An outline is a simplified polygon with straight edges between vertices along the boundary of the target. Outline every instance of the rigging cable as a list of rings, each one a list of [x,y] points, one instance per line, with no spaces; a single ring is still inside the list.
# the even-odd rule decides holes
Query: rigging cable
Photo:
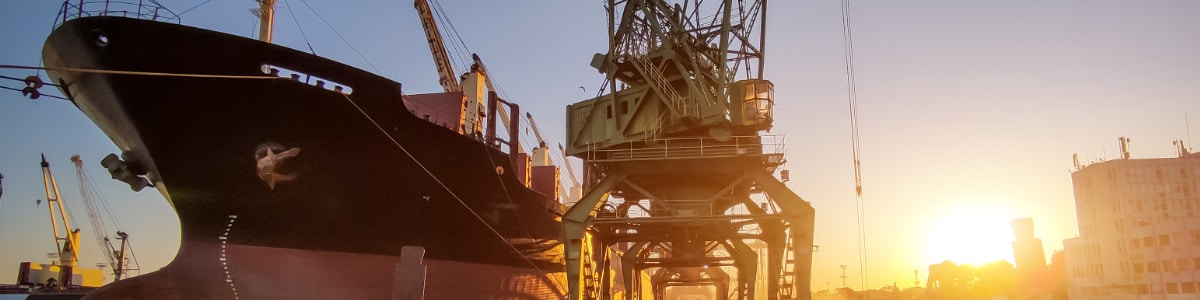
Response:
[[[468,205],[452,190],[409,151],[393,137],[373,118],[364,110],[348,95],[343,93],[342,96],[391,142],[396,146],[432,179],[449,194],[461,205],[519,256],[537,270],[543,273],[548,273],[527,257],[511,243],[494,227],[490,224],[477,212]],[[555,280],[557,285],[557,278]]]
[[[303,39],[313,55],[316,55],[315,51],[312,46],[308,39],[299,22],[294,12],[291,8],[290,3],[287,3],[287,0],[284,0],[284,4],[287,8],[289,13],[300,33]]]
[[[202,2],[193,6],[193,7],[187,9],[177,15],[177,16],[181,16],[197,8],[210,2],[212,1],[210,0],[206,0]]]
[[[860,280],[861,288],[865,289],[868,276],[867,265],[867,241],[865,231],[865,205],[862,194],[860,140],[857,115],[856,88],[854,72],[852,24],[850,14],[850,0],[841,0],[841,7],[844,44],[844,60],[847,84],[850,115],[853,162],[855,181],[856,204],[858,235]]]
[[[382,73],[373,63],[369,60],[356,48],[345,38],[327,21],[314,9],[304,0],[301,0],[302,4],[309,8],[317,17],[341,39],[362,59],[370,66],[374,69],[377,74]]]
[[[439,17],[434,19],[437,20],[441,23],[446,23],[444,27],[449,29],[454,36],[453,42],[454,40],[458,43],[451,43],[451,48],[457,52],[458,56],[454,58],[461,60],[459,63],[463,66],[470,66],[472,60],[467,58],[473,53],[466,44],[459,34],[456,28],[438,1],[432,0],[431,10]],[[459,70],[463,70],[466,68],[459,68]]]
[[[497,181],[503,190],[506,200],[511,204],[516,205],[507,186],[503,183],[503,178],[500,173],[495,173]],[[524,221],[524,219],[518,217],[517,220],[526,236],[531,240],[531,244],[535,241],[534,237],[530,232],[528,227]],[[491,153],[489,144],[483,143],[481,146],[491,165],[497,166]],[[520,256],[524,257],[524,255],[502,236],[499,237],[511,246]],[[554,281],[556,285],[561,287],[562,283],[557,281],[557,277],[551,276],[552,280]],[[485,223],[488,227],[492,227],[490,225]],[[540,269],[535,264],[534,267]],[[465,207],[466,205],[464,202],[463,204]],[[467,208],[469,211],[470,209],[468,206]],[[447,189],[448,193],[449,191],[448,187]],[[452,196],[454,194],[451,192]],[[525,259],[528,261],[528,258]]]
[[[41,67],[36,67],[13,65],[8,65],[0,64],[0,69],[13,69],[36,70],[59,71],[106,74],[131,75],[154,76],[177,77],[208,78],[239,79],[286,79],[282,77],[259,75],[261,76],[247,75],[231,75],[209,74],[174,73],[158,72],[130,71],[77,68]]]

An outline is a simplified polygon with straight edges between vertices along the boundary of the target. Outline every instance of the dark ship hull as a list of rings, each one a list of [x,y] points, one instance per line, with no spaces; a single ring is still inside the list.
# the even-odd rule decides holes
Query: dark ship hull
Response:
[[[562,298],[565,290],[557,204],[526,188],[514,175],[508,155],[483,142],[415,116],[402,100],[400,84],[366,72],[309,54],[250,39],[168,23],[116,17],[87,17],[65,22],[48,37],[42,56],[54,83],[118,145],[132,170],[140,169],[173,206],[181,224],[181,245],[174,261],[160,270],[107,285],[89,295],[87,299],[255,299],[259,298],[314,299],[403,299],[420,292],[430,299]],[[272,68],[296,72],[298,80],[268,74]],[[100,73],[89,69],[146,72],[134,74]]]

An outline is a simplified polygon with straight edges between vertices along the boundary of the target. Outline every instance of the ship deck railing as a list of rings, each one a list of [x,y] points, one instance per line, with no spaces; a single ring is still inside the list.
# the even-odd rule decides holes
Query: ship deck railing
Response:
[[[122,1],[100,0],[67,0],[62,3],[54,24],[55,28],[69,20],[86,17],[101,16],[115,16],[140,19],[180,24],[180,19],[179,15],[171,11],[156,1],[152,0],[128,0]]]
[[[711,137],[665,138],[649,139],[635,143],[630,143],[618,148],[599,148],[594,145],[590,145],[586,155],[588,161],[597,162],[631,161],[638,160],[688,159],[711,158],[721,158],[755,156],[765,157],[769,163],[779,163],[785,150],[783,135],[754,135],[752,136]]]

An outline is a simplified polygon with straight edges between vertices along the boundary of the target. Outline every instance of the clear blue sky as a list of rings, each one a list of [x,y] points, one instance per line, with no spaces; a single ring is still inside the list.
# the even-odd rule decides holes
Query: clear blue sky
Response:
[[[1032,217],[1048,252],[1062,247],[1061,239],[1077,236],[1069,172],[1072,152],[1086,161],[1116,157],[1117,136],[1133,138],[1133,157],[1173,156],[1172,139],[1189,140],[1183,114],[1189,113],[1200,138],[1200,19],[1200,1],[946,1],[855,1],[852,6],[863,163],[870,289],[897,282],[902,288],[911,285],[913,269],[919,269],[922,283],[929,263],[961,256],[971,245],[948,245],[938,235],[950,227],[977,229],[979,243],[999,250],[993,259],[1008,259],[1008,218]],[[766,75],[777,85],[777,121],[772,133],[787,135],[790,186],[817,208],[816,243],[822,246],[813,263],[813,288],[840,284],[838,265],[849,265],[850,286],[859,288],[856,227],[839,1],[771,1]],[[178,242],[178,222],[159,194],[151,190],[135,193],[108,177],[96,161],[117,148],[68,102],[51,99],[31,101],[14,92],[0,90],[0,167],[6,191],[0,200],[0,282],[11,282],[18,261],[46,261],[45,254],[54,251],[44,204],[37,209],[34,199],[43,199],[37,155],[47,153],[79,225],[86,223],[68,156],[79,153],[132,237],[145,269],[154,270],[171,260]],[[602,1],[531,1],[445,2],[444,7],[469,48],[482,56],[506,95],[536,116],[545,136],[561,141],[565,105],[591,97],[603,78],[587,65],[592,54],[606,49]],[[276,41],[291,48],[308,49],[292,16],[292,11],[316,53],[403,82],[408,93],[438,92],[437,78],[420,26],[409,1],[360,1],[356,7],[329,0],[306,0],[376,67],[370,66],[325,26],[300,0],[280,1],[293,6],[278,8]],[[38,65],[41,46],[57,11],[59,1],[17,0],[0,10],[0,64]],[[252,0],[214,0],[182,16],[185,24],[241,35],[253,33]],[[102,260],[88,237],[82,263],[89,266]],[[160,0],[178,13],[204,0]],[[33,72],[0,69],[0,75],[23,77]],[[0,81],[0,86],[17,87],[17,82]]]

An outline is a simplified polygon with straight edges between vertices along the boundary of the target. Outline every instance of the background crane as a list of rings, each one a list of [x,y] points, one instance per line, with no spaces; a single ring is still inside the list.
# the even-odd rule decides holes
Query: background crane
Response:
[[[108,265],[112,270],[114,281],[120,280],[131,270],[136,270],[140,268],[129,244],[128,234],[122,230],[118,224],[115,239],[119,241],[119,247],[114,247],[112,239],[108,234],[109,229],[100,211],[106,213],[108,218],[118,223],[107,203],[99,193],[86,171],[79,155],[74,155],[70,157],[76,168],[81,198],[86,207],[93,234],[99,249],[104,249],[103,253]]]
[[[56,245],[56,250],[60,265],[71,267],[76,267],[78,262],[79,236],[79,228],[72,229],[69,216],[61,200],[60,193],[56,180],[51,173],[50,166],[43,153],[41,163],[43,180],[52,227]],[[58,227],[61,222],[62,226]]]

